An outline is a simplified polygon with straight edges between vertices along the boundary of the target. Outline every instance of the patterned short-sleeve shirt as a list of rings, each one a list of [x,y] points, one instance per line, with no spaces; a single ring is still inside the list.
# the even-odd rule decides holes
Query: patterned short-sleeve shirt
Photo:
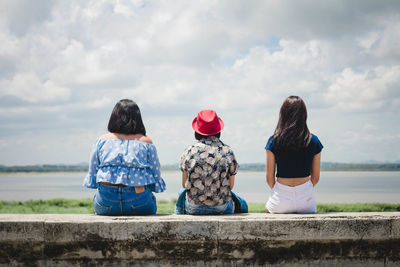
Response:
[[[239,167],[231,148],[214,136],[202,139],[186,149],[181,157],[180,166],[181,171],[188,171],[188,178],[185,185],[187,190],[187,198],[189,202],[196,205],[211,206],[222,205],[231,200],[229,176],[236,175]]]

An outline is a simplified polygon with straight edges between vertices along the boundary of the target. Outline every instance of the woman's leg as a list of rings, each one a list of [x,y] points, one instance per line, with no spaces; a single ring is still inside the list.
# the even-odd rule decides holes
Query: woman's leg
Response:
[[[248,205],[245,199],[239,196],[233,192],[231,190],[231,194],[234,206],[234,213],[248,213]]]
[[[185,214],[186,212],[185,210],[186,194],[187,189],[182,188],[179,193],[175,208],[175,213],[178,214]]]
[[[225,211],[221,214],[231,214],[235,213],[235,209],[233,200],[231,200],[227,203]]]

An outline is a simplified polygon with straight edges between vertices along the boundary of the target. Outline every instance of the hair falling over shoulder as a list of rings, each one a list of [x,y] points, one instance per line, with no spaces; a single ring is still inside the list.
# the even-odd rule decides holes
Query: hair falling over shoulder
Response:
[[[308,145],[311,139],[311,134],[307,126],[307,111],[306,106],[303,100],[298,96],[288,96],[283,103],[280,110],[279,120],[276,128],[274,134],[274,138],[276,145],[277,149],[283,152],[290,153],[298,153],[304,150]]]

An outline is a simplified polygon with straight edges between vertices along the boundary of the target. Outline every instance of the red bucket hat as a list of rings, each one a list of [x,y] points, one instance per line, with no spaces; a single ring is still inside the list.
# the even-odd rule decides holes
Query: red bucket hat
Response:
[[[199,134],[208,136],[217,134],[217,133],[221,132],[224,127],[224,125],[223,121],[219,118],[214,110],[203,110],[199,112],[197,117],[193,120],[192,124],[192,128],[193,128],[195,132],[200,133]]]

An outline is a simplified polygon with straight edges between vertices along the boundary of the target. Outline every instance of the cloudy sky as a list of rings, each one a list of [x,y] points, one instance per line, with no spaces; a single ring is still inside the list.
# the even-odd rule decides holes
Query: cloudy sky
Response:
[[[308,123],[310,130],[319,137],[324,146],[322,160],[331,162],[400,161],[400,1],[342,1],[338,0],[324,1],[231,1],[141,1],[61,1],[1,0],[0,5],[0,165],[75,163],[87,162],[90,150],[97,136],[105,133],[110,113],[116,102],[123,98],[131,98],[139,104],[147,131],[157,147],[161,163],[177,163],[184,148],[194,141],[191,121],[201,109],[215,109],[226,124],[221,139],[232,147],[240,163],[264,162],[266,140],[274,131],[282,102],[288,95],[299,95],[305,100],[309,116]]]

